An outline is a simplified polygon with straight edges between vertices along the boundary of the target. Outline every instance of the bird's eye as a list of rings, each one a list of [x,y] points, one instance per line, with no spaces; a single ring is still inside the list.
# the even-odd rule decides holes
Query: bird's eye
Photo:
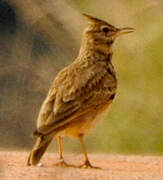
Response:
[[[102,30],[104,33],[108,33],[109,31],[108,27],[103,27]]]

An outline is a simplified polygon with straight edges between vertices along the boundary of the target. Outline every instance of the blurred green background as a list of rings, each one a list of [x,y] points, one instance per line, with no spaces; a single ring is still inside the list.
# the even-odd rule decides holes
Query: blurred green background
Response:
[[[52,82],[57,72],[74,60],[78,53],[80,45],[82,32],[87,24],[86,19],[80,13],[86,13],[105,20],[114,25],[120,27],[130,26],[136,29],[135,33],[123,37],[118,40],[114,53],[113,60],[119,81],[118,91],[114,102],[111,106],[108,116],[96,126],[86,138],[86,144],[90,153],[100,152],[105,153],[138,154],[153,154],[158,155],[163,154],[163,20],[163,0],[139,0],[135,1],[127,0],[62,0],[48,1],[34,0],[23,1],[17,0],[0,0],[0,135],[1,139],[0,144],[0,149],[5,149],[10,150],[14,149],[21,150],[31,149],[35,140],[31,136],[33,130],[35,129],[37,116],[41,105]],[[79,143],[66,137],[64,139],[64,150],[68,152],[82,152]],[[50,148],[51,151],[57,150],[56,141]]]

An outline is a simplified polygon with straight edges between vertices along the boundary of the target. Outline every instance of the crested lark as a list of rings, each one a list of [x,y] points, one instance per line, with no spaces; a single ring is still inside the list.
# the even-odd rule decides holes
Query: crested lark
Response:
[[[37,129],[33,134],[38,137],[36,143],[30,154],[28,160],[27,165],[36,165],[39,161],[54,137],[58,137],[60,160],[59,165],[69,165],[64,162],[62,154],[62,145],[61,136],[64,135],[74,137],[80,140],[84,153],[85,159],[84,163],[79,167],[93,167],[90,163],[83,140],[83,136],[101,119],[107,114],[110,105],[114,99],[117,87],[117,83],[116,74],[113,66],[111,60],[113,52],[113,45],[116,38],[123,34],[133,32],[133,28],[117,28],[102,20],[86,15],[89,23],[83,34],[83,38],[79,54],[73,63],[60,71],[54,80],[40,111],[37,122]]]

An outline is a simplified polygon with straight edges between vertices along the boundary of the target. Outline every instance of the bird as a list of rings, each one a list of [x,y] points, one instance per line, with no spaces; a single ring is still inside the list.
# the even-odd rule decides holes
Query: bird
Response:
[[[64,68],[57,74],[41,107],[37,121],[37,127],[33,134],[37,138],[34,146],[28,157],[27,164],[28,166],[33,165],[38,165],[43,155],[54,138],[57,137],[59,148],[59,161],[56,165],[66,166],[70,166],[64,159],[62,149],[62,137],[67,136],[78,139],[81,144],[85,158],[84,163],[78,166],[80,168],[96,168],[91,163],[89,159],[84,141],[84,136],[101,120],[107,115],[110,108],[110,105],[113,101],[115,97],[117,89],[117,79],[116,72],[112,63],[112,58],[115,41],[119,36],[133,32],[134,32],[134,28],[129,27],[117,28],[105,21],[87,14],[83,14],[86,18],[88,23],[83,33],[81,45],[78,56],[71,64]]]

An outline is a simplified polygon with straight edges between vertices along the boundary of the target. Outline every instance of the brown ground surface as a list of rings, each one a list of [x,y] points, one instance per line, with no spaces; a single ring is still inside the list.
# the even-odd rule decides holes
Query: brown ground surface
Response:
[[[91,162],[96,166],[102,167],[102,170],[94,169],[83,169],[75,168],[57,167],[53,165],[57,162],[58,154],[46,153],[42,161],[45,165],[42,167],[28,167],[25,165],[27,158],[28,154],[25,152],[6,152],[2,151],[4,152],[0,152],[0,180],[29,180],[61,180],[163,180],[163,157],[145,156],[131,156],[109,155],[98,154],[94,155],[89,155]],[[82,161],[82,155],[77,155],[65,154],[65,158],[67,162],[76,164],[80,164]]]

